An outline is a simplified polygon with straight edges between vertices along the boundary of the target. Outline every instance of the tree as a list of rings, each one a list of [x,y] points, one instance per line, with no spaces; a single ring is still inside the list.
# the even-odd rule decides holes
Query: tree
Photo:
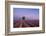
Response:
[[[23,15],[22,20],[25,20],[25,16],[24,17]]]

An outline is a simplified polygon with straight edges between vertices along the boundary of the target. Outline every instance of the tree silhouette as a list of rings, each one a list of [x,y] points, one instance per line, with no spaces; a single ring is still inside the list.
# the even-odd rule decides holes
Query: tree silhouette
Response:
[[[25,20],[25,16],[24,17],[23,15],[22,20]]]

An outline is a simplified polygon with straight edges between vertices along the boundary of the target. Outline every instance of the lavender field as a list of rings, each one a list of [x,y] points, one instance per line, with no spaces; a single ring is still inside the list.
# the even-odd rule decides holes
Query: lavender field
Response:
[[[18,28],[29,27],[39,27],[39,20],[19,20],[15,21],[14,19],[14,28]]]

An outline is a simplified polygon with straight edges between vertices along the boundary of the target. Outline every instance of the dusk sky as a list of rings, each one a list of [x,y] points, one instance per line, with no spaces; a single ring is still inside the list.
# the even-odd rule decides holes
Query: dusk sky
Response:
[[[13,15],[14,19],[18,19],[24,16],[27,18],[25,19],[34,20],[38,20],[39,18],[39,9],[32,8],[34,9],[30,8],[13,8]]]

